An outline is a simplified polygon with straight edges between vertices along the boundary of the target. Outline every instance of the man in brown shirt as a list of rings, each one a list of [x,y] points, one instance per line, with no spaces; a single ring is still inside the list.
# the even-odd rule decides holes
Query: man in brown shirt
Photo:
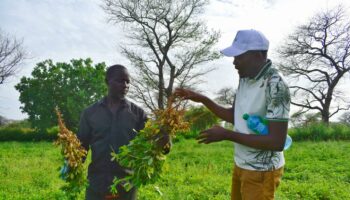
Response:
[[[86,199],[91,200],[95,200],[106,199],[106,196],[110,196],[110,185],[112,184],[114,177],[124,177],[130,173],[130,171],[122,167],[115,161],[111,161],[111,151],[118,153],[119,147],[127,144],[136,136],[137,132],[143,128],[146,121],[147,117],[143,109],[126,99],[125,97],[128,91],[130,82],[129,74],[126,68],[121,65],[113,65],[107,69],[106,76],[106,83],[108,87],[108,95],[99,101],[90,106],[84,110],[81,116],[79,130],[77,135],[86,150],[91,149],[91,162],[88,169],[88,175],[89,185],[86,194]],[[136,187],[127,192],[121,187],[117,187],[119,199],[130,200],[136,199]],[[169,136],[163,137],[163,145],[169,142]]]

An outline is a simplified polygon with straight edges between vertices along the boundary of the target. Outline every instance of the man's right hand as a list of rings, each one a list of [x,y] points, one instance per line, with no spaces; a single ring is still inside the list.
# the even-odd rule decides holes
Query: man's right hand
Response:
[[[224,128],[220,126],[213,126],[212,128],[202,131],[198,137],[196,138],[200,144],[201,143],[209,144],[213,142],[219,142],[225,140],[227,137],[227,130]]]
[[[180,88],[176,88],[174,94],[175,96],[183,98],[187,100],[191,100],[196,102],[200,102],[203,103],[207,97],[199,93],[186,89]]]
[[[156,135],[155,141],[156,139],[156,144],[159,149],[162,149],[163,154],[167,154],[169,153],[172,146],[172,142],[169,134],[165,133],[162,134],[157,136]]]
[[[234,109],[233,107],[227,108],[224,107],[217,104],[213,101],[207,97],[199,93],[186,89],[180,88],[176,88],[174,94],[176,97],[180,97],[187,100],[187,99],[204,104],[207,108],[217,116],[222,119],[228,122],[233,123],[234,123],[233,117]]]

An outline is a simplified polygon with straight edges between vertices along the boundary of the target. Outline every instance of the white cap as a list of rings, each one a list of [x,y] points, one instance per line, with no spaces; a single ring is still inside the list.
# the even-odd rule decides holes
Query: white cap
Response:
[[[269,47],[269,42],[265,36],[259,31],[251,29],[249,30],[242,30],[238,31],[233,42],[231,46],[224,49],[220,51],[220,52],[226,56],[233,57],[238,56],[250,50],[265,50],[267,51]]]

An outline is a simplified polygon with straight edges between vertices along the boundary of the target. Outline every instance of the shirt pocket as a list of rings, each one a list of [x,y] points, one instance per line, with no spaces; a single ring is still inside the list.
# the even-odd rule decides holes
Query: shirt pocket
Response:
[[[99,116],[95,115],[97,116],[92,116],[90,122],[92,128],[92,132],[93,140],[97,140],[103,138],[105,138],[108,134],[109,131],[110,133],[111,123],[111,119],[107,117],[103,116]]]
[[[137,135],[136,128],[137,130],[139,120],[138,120],[136,115],[132,113],[128,112],[121,118],[121,131],[124,136],[129,140],[131,140]]]

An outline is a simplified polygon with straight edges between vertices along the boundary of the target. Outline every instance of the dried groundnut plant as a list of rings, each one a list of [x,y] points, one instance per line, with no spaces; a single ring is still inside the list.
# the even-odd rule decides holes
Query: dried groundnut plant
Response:
[[[83,162],[87,154],[87,152],[82,146],[79,140],[73,132],[66,127],[61,114],[58,108],[55,109],[58,120],[59,131],[57,140],[55,141],[55,145],[61,146],[61,154],[64,158],[68,165],[68,169],[66,173],[62,177],[68,185],[66,185],[61,188],[67,195],[71,199],[76,199],[80,192],[85,188],[87,184],[87,180],[84,174],[85,170]]]

